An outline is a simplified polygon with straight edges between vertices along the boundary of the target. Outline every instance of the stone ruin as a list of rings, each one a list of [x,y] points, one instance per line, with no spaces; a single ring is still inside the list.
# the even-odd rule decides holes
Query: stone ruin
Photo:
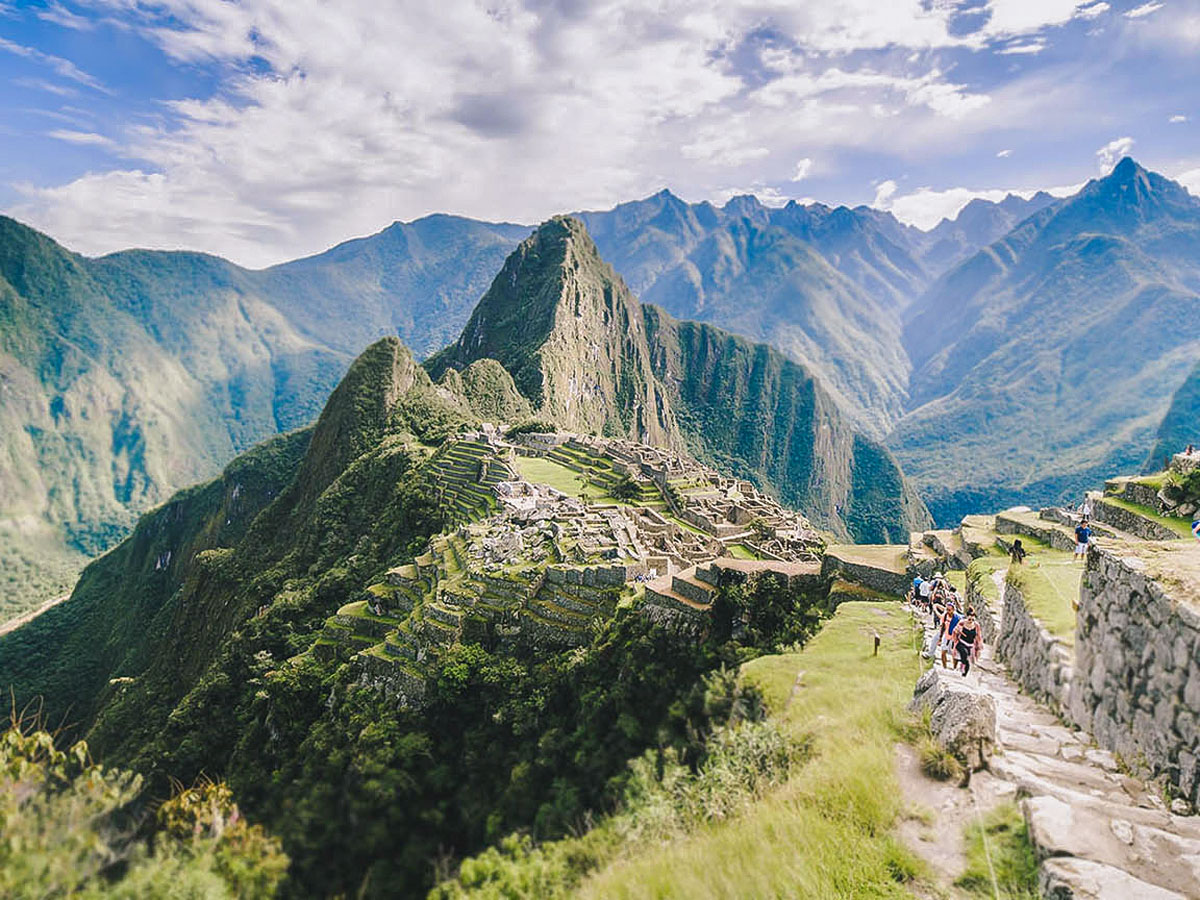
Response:
[[[526,434],[509,443],[495,427],[460,434],[433,453],[425,470],[456,528],[433,539],[427,551],[408,564],[390,569],[385,579],[330,618],[314,652],[351,659],[364,680],[414,706],[423,702],[429,666],[447,646],[463,640],[564,648],[587,643],[595,621],[611,615],[618,601],[644,582],[645,614],[658,621],[701,623],[722,577],[743,577],[756,567],[774,570],[785,579],[819,578],[819,538],[804,516],[789,511],[745,481],[729,479],[673,451],[622,440],[567,434]],[[517,455],[542,456],[573,471],[608,493],[629,478],[636,489],[629,502],[591,502],[521,478],[514,463]],[[766,559],[760,562],[726,559],[737,545]]]

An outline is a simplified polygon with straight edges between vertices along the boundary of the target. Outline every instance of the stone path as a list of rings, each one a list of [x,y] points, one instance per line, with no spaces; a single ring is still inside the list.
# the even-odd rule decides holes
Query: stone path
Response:
[[[986,647],[965,682],[991,695],[996,705],[997,747],[987,770],[973,775],[968,789],[971,802],[942,799],[946,810],[966,826],[968,806],[983,812],[1015,793],[1019,797],[1041,865],[1042,894],[1057,900],[1176,900],[1200,898],[1200,817],[1172,815],[1159,794],[1143,782],[1123,773],[1111,753],[1096,748],[1087,733],[1066,727],[1058,718],[1020,691]],[[1003,595],[1003,574],[996,575]],[[1001,609],[992,611],[999,622]]]

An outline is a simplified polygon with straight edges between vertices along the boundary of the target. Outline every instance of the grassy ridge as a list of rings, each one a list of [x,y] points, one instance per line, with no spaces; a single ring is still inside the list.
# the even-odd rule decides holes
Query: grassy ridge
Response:
[[[738,818],[705,826],[664,846],[641,849],[605,868],[584,884],[578,895],[588,898],[682,897],[695,898],[756,897],[908,897],[904,881],[915,875],[915,863],[888,833],[901,808],[893,768],[894,720],[909,696],[920,668],[909,616],[895,604],[845,603],[803,652],[763,657],[743,667],[745,677],[760,686],[771,710],[798,736],[811,734],[815,757],[783,786]],[[879,657],[871,657],[871,636],[876,631],[884,638]]]

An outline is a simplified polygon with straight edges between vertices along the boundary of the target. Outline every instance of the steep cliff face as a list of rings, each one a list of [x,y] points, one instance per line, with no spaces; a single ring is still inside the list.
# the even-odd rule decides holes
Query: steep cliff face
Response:
[[[429,371],[438,378],[450,367],[462,368],[479,359],[494,358],[511,373],[518,389],[546,416],[567,429],[630,438],[652,444],[676,444],[680,440],[673,415],[650,368],[640,305],[611,267],[603,261],[579,220],[558,216],[541,227],[512,254],[476,308],[458,340],[428,362]]]
[[[929,515],[906,482],[898,465],[883,446],[857,432],[823,387],[801,366],[765,344],[756,344],[706,324],[676,321],[651,305],[642,308],[653,355],[655,375],[664,385],[686,439],[694,454],[763,485],[828,527],[862,541],[903,541],[910,530],[926,524]]]
[[[47,237],[0,216],[0,570],[12,573],[15,558],[95,555],[128,533],[139,513],[166,499],[178,487],[211,477],[236,454],[271,435],[310,423],[350,358],[301,334],[275,309],[256,296],[237,267],[206,255],[133,252],[92,260],[68,252]]]
[[[898,466],[882,446],[858,432],[836,402],[805,367],[764,344],[757,344],[706,324],[677,321],[653,305],[639,303],[603,260],[581,222],[561,217],[550,220],[513,253],[456,342],[425,364],[435,376],[490,357],[502,363],[539,415],[570,430],[628,436],[651,444],[686,445],[696,456],[755,481],[835,532],[865,540],[898,540],[925,520],[926,512],[906,484]]]

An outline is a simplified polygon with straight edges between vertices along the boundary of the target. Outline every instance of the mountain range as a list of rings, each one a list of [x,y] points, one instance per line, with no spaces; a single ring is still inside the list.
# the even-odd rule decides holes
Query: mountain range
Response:
[[[675,377],[650,339],[651,323],[671,335],[667,346],[741,347],[726,359],[754,357],[749,344],[674,319],[711,324],[776,347],[765,371],[783,372],[791,359],[858,439],[890,447],[939,522],[1017,496],[1040,503],[1070,495],[1106,473],[1147,458],[1161,428],[1175,442],[1188,433],[1185,380],[1200,355],[1195,327],[1197,201],[1173,183],[1126,160],[1070,198],[1010,196],[998,204],[979,199],[926,233],[870,207],[764,206],[752,197],[735,197],[722,206],[686,203],[665,192],[603,212],[578,213],[603,257],[653,312],[641,312],[623,298],[614,308],[644,330],[630,359],[639,367],[625,383],[647,391],[636,414],[649,427],[652,413],[668,417],[646,431],[717,459],[725,450],[699,444],[703,416],[688,426]],[[439,215],[391,227],[310,258],[255,272],[200,253],[133,251],[86,259],[10,219],[0,219],[0,414],[0,565],[22,606],[38,598],[29,588],[47,570],[61,573],[38,584],[43,595],[59,590],[82,561],[127,533],[138,513],[166,499],[176,487],[210,476],[238,452],[272,435],[310,422],[355,353],[380,335],[396,334],[422,359],[456,340],[505,259],[532,229]],[[771,454],[743,449],[735,456],[768,484],[786,489]],[[838,528],[838,501],[810,511],[816,521]],[[693,369],[692,387],[729,371]]]

